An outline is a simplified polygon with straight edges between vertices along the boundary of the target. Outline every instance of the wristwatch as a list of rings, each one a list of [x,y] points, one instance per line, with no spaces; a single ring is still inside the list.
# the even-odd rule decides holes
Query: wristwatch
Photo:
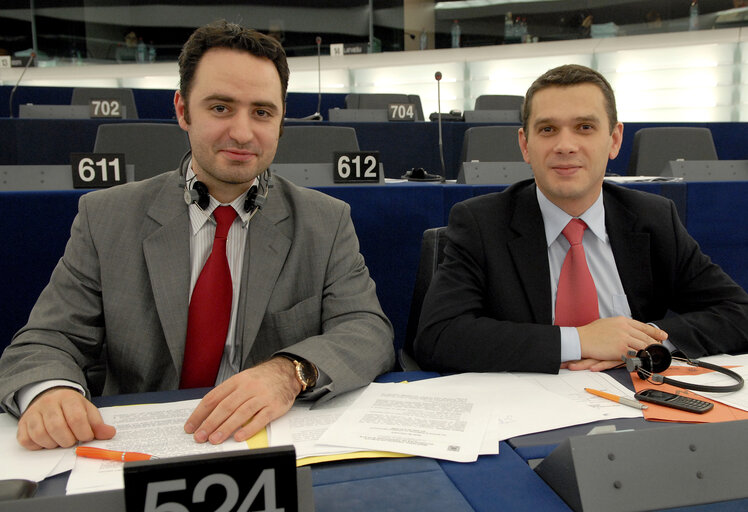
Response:
[[[302,392],[314,388],[317,382],[318,376],[318,371],[316,367],[313,363],[289,354],[282,353],[277,354],[277,356],[283,357],[289,360],[295,365],[296,377],[302,388]]]

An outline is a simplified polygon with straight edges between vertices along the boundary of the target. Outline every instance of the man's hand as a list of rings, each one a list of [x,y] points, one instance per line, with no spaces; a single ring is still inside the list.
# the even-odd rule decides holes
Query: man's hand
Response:
[[[654,326],[624,317],[620,316],[611,318],[603,318],[581,327],[577,327],[580,340],[582,360],[591,359],[599,361],[621,361],[621,356],[625,355],[629,350],[641,350],[654,343],[660,343],[668,337],[667,333]],[[573,369],[583,369],[581,368],[569,368]]]
[[[301,390],[301,385],[297,379],[293,363],[285,358],[277,357],[255,367],[243,371],[233,376],[209,392],[202,400],[186,422],[184,428],[187,433],[194,434],[194,440],[200,443],[208,441],[214,444],[220,444],[233,433],[235,441],[243,441],[251,437],[273,420],[283,415],[290,409]]]
[[[49,449],[57,447],[71,447],[79,441],[103,440],[112,438],[117,430],[112,426],[105,424],[98,409],[78,391],[67,387],[54,387],[38,395],[31,403],[18,422],[17,441],[24,447],[30,450]]]

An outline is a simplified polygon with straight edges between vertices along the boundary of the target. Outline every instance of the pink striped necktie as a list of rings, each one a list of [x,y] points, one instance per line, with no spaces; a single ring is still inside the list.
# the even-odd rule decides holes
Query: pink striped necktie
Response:
[[[586,222],[574,217],[567,225],[562,232],[571,245],[563,262],[558,283],[555,311],[555,325],[575,327],[586,325],[599,318],[599,312],[596,288],[588,267],[582,243],[584,232],[587,228]]]

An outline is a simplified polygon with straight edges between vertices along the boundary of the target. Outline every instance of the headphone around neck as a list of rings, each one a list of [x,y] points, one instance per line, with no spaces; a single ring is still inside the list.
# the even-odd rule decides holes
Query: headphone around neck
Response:
[[[188,150],[183,156],[179,165],[180,181],[179,186],[184,189],[184,199],[187,205],[195,203],[199,207],[204,210],[210,205],[210,194],[207,186],[194,177],[187,183],[186,177],[188,165],[191,159],[191,150]],[[271,175],[268,168],[259,177],[258,184],[252,185],[246,194],[244,205],[244,211],[253,214],[258,210],[262,209],[266,201],[271,185]],[[258,193],[262,188],[262,194]]]
[[[622,357],[629,372],[636,371],[639,378],[657,385],[666,384],[686,389],[705,392],[724,393],[740,390],[744,384],[743,378],[732,370],[713,364],[687,358],[673,357],[668,349],[660,344],[653,344],[637,352],[629,351],[627,355]],[[659,373],[669,368],[672,360],[676,360],[684,362],[691,366],[706,368],[723,374],[735,380],[735,384],[724,386],[702,385],[678,381],[664,376]]]

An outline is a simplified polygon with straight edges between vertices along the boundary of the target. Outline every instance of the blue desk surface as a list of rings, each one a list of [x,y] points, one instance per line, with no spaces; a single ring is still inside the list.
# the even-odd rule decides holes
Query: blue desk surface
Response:
[[[529,510],[569,511],[567,506],[508,444],[501,442],[498,456],[480,456],[477,462],[465,464],[417,457],[401,459],[375,459],[344,461],[312,465],[312,474],[315,508],[316,512],[385,511],[414,511],[441,510],[455,512],[510,510],[525,508]],[[124,405],[138,403],[160,403],[201,397],[208,390],[205,388],[102,397],[93,399],[97,406]],[[44,481],[37,493],[38,497],[62,495],[68,474],[63,474]],[[428,372],[383,374],[378,380],[384,382],[398,381],[402,379],[417,380],[438,375]]]
[[[453,512],[512,510],[568,511],[570,509],[529,466],[526,460],[547,456],[553,446],[538,445],[539,450],[532,452],[532,442],[526,442],[524,447],[513,446],[516,442],[513,440],[499,444],[499,456],[482,456],[474,463],[458,463],[417,457],[401,459],[373,459],[331,462],[312,466],[312,475],[315,510],[321,512],[364,510],[368,512],[443,510]],[[122,405],[137,403],[154,403],[201,397],[208,389],[182,390],[103,397],[94,400],[98,406]],[[37,496],[58,496],[63,493],[67,474],[43,481]],[[382,382],[423,379],[438,376],[432,372],[385,373],[376,380]],[[685,508],[681,510],[746,510],[748,499]],[[550,435],[561,441],[582,430],[584,435],[593,425],[589,424],[552,431]],[[663,424],[645,422],[641,419],[618,420],[618,427],[646,428]],[[624,382],[627,377],[625,371],[615,370],[613,375]],[[542,440],[547,433],[533,435]],[[527,440],[534,436],[522,436]]]

